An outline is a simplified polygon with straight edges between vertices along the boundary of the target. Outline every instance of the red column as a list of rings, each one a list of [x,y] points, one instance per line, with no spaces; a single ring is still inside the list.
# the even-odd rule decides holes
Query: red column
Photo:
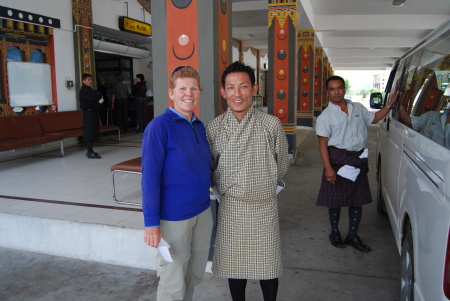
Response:
[[[328,103],[328,96],[326,86],[326,81],[330,75],[329,71],[329,67],[328,58],[323,52],[322,61],[322,70],[323,68],[322,76],[322,96],[321,103],[322,107],[321,111],[322,111],[327,107]]]
[[[231,6],[229,1],[225,1],[217,0],[219,9],[217,15],[218,13],[218,39],[219,59],[218,76],[217,80],[218,84],[218,90],[221,86],[221,80],[222,74],[226,67],[232,63],[232,59],[231,54],[232,45],[230,31],[230,10]],[[227,109],[227,104],[225,99],[224,99],[219,92],[220,98],[219,114],[224,113]]]
[[[153,43],[152,52],[154,63],[154,73],[159,75],[153,77],[154,86],[169,86],[168,78],[173,70],[178,66],[187,65],[191,66],[199,71],[201,83],[202,93],[200,104],[195,112],[196,116],[201,116],[202,120],[207,122],[226,110],[226,103],[220,95],[221,72],[231,63],[231,25],[230,21],[231,11],[231,0],[211,0],[207,1],[191,0],[189,1],[152,1],[152,7]],[[167,95],[167,91],[155,90],[155,113],[160,115],[167,106],[172,106],[172,102]]]
[[[268,112],[278,117],[283,125],[289,144],[289,154],[295,154],[296,146],[296,134],[297,92],[298,87],[297,74],[297,18],[298,6],[295,1],[284,3],[284,1],[269,1],[269,82],[268,105]]]
[[[181,65],[188,65],[198,70],[198,16],[197,12],[198,0],[192,0],[191,3],[186,6],[178,6],[172,1],[167,1],[166,20],[167,18],[167,38],[166,42],[167,58],[167,78],[169,78],[172,71],[177,67]],[[194,114],[199,115],[199,110],[198,106]],[[173,106],[172,100],[168,99],[169,103],[169,106]]]
[[[314,116],[319,116],[322,111],[322,102],[323,88],[322,90],[323,82],[323,69],[322,65],[323,65],[322,59],[323,49],[322,47],[316,47],[315,50],[315,58],[314,81]]]
[[[313,126],[314,84],[314,31],[308,30],[298,30],[298,66],[299,82],[297,110],[297,125],[304,126]]]

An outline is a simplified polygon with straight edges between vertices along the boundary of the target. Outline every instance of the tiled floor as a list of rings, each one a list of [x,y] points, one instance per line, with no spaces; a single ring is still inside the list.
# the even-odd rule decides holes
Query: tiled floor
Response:
[[[141,134],[128,134],[123,136],[119,144],[115,138],[103,136],[102,141],[94,145],[94,149],[103,157],[99,160],[86,159],[86,148],[79,146],[65,147],[65,157],[27,157],[8,161],[0,162],[0,212],[85,222],[92,222],[140,229],[143,225],[142,216],[139,206],[123,205],[115,203],[112,196],[112,182],[110,169],[114,164],[140,156],[142,143]],[[119,199],[137,203],[141,203],[140,175],[132,174],[116,173],[116,194]],[[57,154],[58,150],[52,153]]]

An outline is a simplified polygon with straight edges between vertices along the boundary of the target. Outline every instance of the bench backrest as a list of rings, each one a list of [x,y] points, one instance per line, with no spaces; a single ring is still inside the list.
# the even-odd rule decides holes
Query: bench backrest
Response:
[[[83,112],[80,110],[76,111],[55,112],[49,113],[41,113],[33,115],[39,120],[43,133],[48,133],[65,130],[77,129],[82,128],[83,124]]]
[[[17,137],[16,134],[14,127],[14,125],[11,119],[11,117],[0,117],[0,141],[3,140],[14,139]]]
[[[42,135],[43,133],[38,119],[37,119],[32,115],[27,115],[23,116],[3,117],[1,118],[10,118],[13,124],[13,130],[15,133],[15,137],[13,138],[21,138],[33,136]]]

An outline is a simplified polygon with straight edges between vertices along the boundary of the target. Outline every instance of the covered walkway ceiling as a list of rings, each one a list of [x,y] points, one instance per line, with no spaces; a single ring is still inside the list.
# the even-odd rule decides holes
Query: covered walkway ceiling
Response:
[[[299,13],[299,29],[314,29],[316,33],[316,46],[323,47],[334,70],[389,70],[395,61],[411,48],[419,43],[431,31],[450,18],[450,0],[406,0],[404,5],[400,7],[394,7],[391,0],[300,0],[299,6],[304,8],[304,12]],[[267,18],[268,0],[232,0],[232,37],[242,41],[244,47],[250,46],[259,50],[264,54],[268,52],[268,41]]]

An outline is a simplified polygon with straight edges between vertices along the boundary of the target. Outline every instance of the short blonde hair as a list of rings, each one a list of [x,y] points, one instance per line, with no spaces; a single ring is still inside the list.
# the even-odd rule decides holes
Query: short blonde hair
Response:
[[[197,80],[200,90],[201,91],[202,90],[200,84],[200,78],[199,74],[196,69],[190,66],[179,66],[174,69],[171,74],[169,79],[170,83],[170,87],[171,89],[175,88],[175,83],[178,78],[193,78]]]

